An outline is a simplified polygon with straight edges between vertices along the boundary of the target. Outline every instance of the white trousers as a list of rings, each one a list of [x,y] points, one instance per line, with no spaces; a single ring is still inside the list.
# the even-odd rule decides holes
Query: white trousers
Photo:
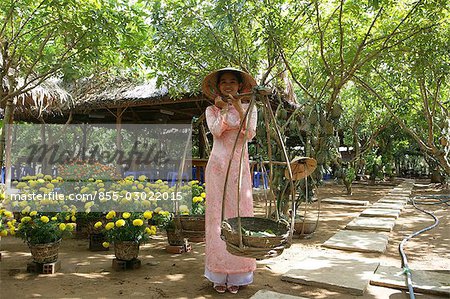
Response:
[[[224,284],[238,286],[248,285],[252,283],[253,281],[253,272],[239,273],[234,274],[220,273],[209,271],[206,267],[205,270],[205,277],[212,282],[218,285],[226,285]]]

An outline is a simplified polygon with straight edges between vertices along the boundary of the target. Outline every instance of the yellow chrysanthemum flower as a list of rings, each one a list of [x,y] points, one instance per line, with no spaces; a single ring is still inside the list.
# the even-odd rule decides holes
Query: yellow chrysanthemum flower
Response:
[[[126,223],[124,219],[120,219],[116,221],[115,224],[117,227],[121,227],[125,225],[125,223]]]
[[[151,219],[153,215],[154,214],[150,211],[145,211],[143,215],[145,219]]]
[[[16,234],[15,229],[16,228],[10,228],[9,230],[9,234],[13,236]]]
[[[116,212],[115,211],[111,211],[107,213],[106,218],[107,219],[111,219],[116,216]]]
[[[21,223],[25,223],[31,221],[31,217],[27,216],[25,218],[24,216],[21,220]]]
[[[40,220],[45,223],[49,222],[49,218],[46,216],[41,216]]]
[[[206,198],[206,193],[204,192],[202,192],[201,195],[202,198]]]
[[[56,221],[58,219],[56,218],[58,217],[55,216],[51,217],[52,222],[53,221]]]
[[[99,221],[95,223],[94,226],[95,228],[99,228],[104,224],[100,221]]]
[[[64,231],[66,228],[66,224],[64,223],[60,223],[59,225],[59,229],[62,231]]]
[[[13,213],[9,211],[5,210],[3,213],[5,216],[9,218],[13,216]]]
[[[109,222],[105,225],[105,229],[108,230],[112,230],[110,229],[114,228],[114,222]]]
[[[110,245],[110,243],[108,242],[103,242],[102,245],[104,248],[108,248]]]
[[[143,224],[143,220],[141,219],[137,219],[133,220],[133,225],[136,226],[142,226]]]
[[[8,233],[8,231],[7,230],[4,230],[0,231],[0,236],[2,237],[6,237]]]
[[[32,217],[37,215],[37,211],[31,211],[29,215],[32,216]]]
[[[157,207],[154,211],[155,213],[159,213],[163,210],[162,209],[161,207]]]
[[[75,222],[76,221],[76,217],[75,216],[71,216],[71,221]]]
[[[69,223],[67,224],[66,225],[66,230],[73,231],[74,229],[74,224],[70,223]]]
[[[124,212],[122,215],[122,217],[125,219],[127,219],[132,215],[128,212]]]

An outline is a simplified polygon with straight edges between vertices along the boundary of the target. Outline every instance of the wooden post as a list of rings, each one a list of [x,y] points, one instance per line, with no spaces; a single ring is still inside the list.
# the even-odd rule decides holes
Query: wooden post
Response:
[[[122,123],[122,108],[117,108],[116,121],[116,145],[117,151],[121,151],[122,147],[122,137],[121,133]],[[119,164],[116,166],[119,173],[121,177],[123,172],[122,166],[123,165]]]

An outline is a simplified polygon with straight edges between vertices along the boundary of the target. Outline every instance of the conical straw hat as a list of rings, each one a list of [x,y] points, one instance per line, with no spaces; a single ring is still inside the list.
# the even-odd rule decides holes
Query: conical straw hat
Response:
[[[252,90],[252,87],[257,85],[255,79],[249,74],[245,72],[238,69],[232,68],[221,68],[223,69],[216,70],[207,75],[204,79],[202,83],[202,90],[205,95],[209,98],[213,100],[217,97],[220,93],[217,86],[218,76],[220,72],[235,72],[239,73],[242,77],[243,83],[240,93],[249,92]]]
[[[291,162],[290,164],[292,172],[293,178],[293,180],[299,180],[308,176],[315,170],[317,166],[317,162],[315,159],[308,157],[295,157]],[[289,178],[289,173],[287,167],[285,171],[285,176]]]

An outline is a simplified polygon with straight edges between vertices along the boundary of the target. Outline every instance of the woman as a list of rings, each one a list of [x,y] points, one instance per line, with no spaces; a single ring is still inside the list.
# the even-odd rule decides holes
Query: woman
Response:
[[[232,293],[237,293],[240,286],[247,285],[253,282],[253,272],[256,268],[255,259],[236,256],[227,253],[225,242],[220,238],[221,230],[221,224],[222,204],[225,180],[230,159],[232,160],[227,185],[227,189],[225,201],[225,219],[237,217],[238,201],[239,165],[241,157],[241,151],[244,150],[244,158],[242,162],[242,178],[240,190],[240,217],[253,217],[253,207],[252,188],[247,147],[247,142],[243,139],[247,132],[247,141],[255,137],[257,112],[255,106],[247,117],[250,117],[249,126],[246,130],[247,121],[244,117],[248,104],[241,103],[237,93],[249,92],[256,82],[249,74],[236,69],[226,68],[214,72],[205,77],[202,86],[203,92],[216,103],[206,109],[206,118],[208,127],[213,136],[213,146],[205,173],[206,192],[208,200],[205,214],[206,220],[205,277],[209,279],[217,292],[223,293],[227,290]],[[231,154],[237,135],[240,135],[234,154]],[[240,124],[244,119],[244,129],[240,131]]]

